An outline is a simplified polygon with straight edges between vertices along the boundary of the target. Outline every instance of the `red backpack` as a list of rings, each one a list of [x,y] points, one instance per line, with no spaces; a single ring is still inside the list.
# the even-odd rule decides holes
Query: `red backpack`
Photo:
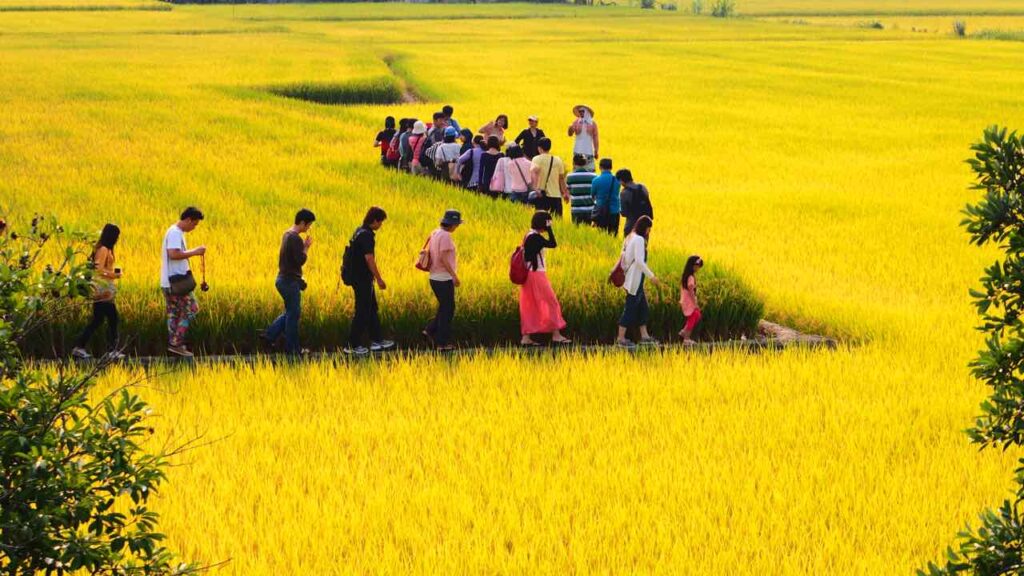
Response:
[[[385,158],[389,161],[396,162],[400,159],[399,140],[402,133],[398,133],[385,145],[388,147],[385,151]],[[382,143],[382,148],[385,144],[386,143]]]
[[[512,283],[518,285],[524,285],[528,276],[528,268],[525,259],[525,236],[524,241],[519,245],[513,253],[510,260],[509,278]]]

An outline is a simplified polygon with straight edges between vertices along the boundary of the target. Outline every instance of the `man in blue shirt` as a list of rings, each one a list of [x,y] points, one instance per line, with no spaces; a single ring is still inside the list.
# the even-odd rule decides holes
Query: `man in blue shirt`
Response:
[[[613,236],[617,236],[620,222],[620,183],[612,173],[613,164],[611,158],[602,158],[599,165],[601,173],[591,182],[591,192],[594,198],[595,210],[594,222],[598,228],[605,230]]]

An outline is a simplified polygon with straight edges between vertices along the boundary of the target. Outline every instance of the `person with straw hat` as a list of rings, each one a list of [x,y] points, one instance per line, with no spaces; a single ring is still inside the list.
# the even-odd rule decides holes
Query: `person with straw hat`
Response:
[[[588,160],[584,167],[588,172],[595,172],[595,159],[599,157],[599,142],[598,127],[594,119],[594,112],[588,105],[578,104],[573,109],[575,119],[568,129],[568,136],[575,137],[574,147],[573,151],[574,155],[582,155]]]

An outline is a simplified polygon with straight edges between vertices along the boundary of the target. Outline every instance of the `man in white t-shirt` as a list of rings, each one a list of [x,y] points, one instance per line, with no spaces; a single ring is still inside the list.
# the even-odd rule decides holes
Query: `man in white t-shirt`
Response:
[[[205,255],[206,249],[204,245],[188,251],[185,240],[185,233],[193,231],[205,217],[198,208],[188,207],[182,213],[179,221],[167,230],[162,245],[160,286],[165,296],[168,321],[169,342],[168,351],[173,355],[189,358],[194,355],[185,346],[185,337],[191,322],[198,311],[198,305],[191,290],[184,294],[171,292],[172,280],[191,274],[189,258]]]

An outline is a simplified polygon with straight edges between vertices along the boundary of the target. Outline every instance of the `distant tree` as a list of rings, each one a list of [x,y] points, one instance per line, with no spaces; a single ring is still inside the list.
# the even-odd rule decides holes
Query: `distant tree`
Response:
[[[967,161],[977,176],[973,188],[983,191],[982,201],[965,207],[963,224],[969,234],[971,243],[980,246],[995,244],[1003,253],[1002,259],[986,269],[981,279],[981,289],[970,291],[982,321],[978,329],[987,334],[986,346],[970,364],[972,374],[990,388],[990,397],[981,406],[982,414],[968,432],[971,441],[984,448],[997,447],[1005,449],[1024,445],[1024,287],[1024,138],[994,125],[985,130],[983,140],[972,146],[975,157]],[[1024,527],[1021,516],[1024,499],[1024,459],[1020,459],[1016,474],[1016,494],[1012,499],[1004,501],[998,510],[987,510],[981,516],[981,526],[974,530],[969,527],[960,533],[958,550],[949,549],[942,565],[931,563],[917,574],[934,576],[960,574],[987,576],[1019,574],[1024,570]]]
[[[35,217],[25,231],[13,230],[0,220],[0,471],[0,574],[19,575],[73,573],[158,576],[196,572],[197,568],[177,561],[161,543],[165,536],[157,531],[158,516],[146,504],[163,480],[168,453],[148,454],[141,446],[154,430],[145,424],[148,406],[125,386],[95,400],[95,383],[103,363],[82,371],[54,366],[44,371],[26,368],[19,346],[26,336],[74,307],[91,292],[90,242],[83,236],[66,233],[55,220]]]

